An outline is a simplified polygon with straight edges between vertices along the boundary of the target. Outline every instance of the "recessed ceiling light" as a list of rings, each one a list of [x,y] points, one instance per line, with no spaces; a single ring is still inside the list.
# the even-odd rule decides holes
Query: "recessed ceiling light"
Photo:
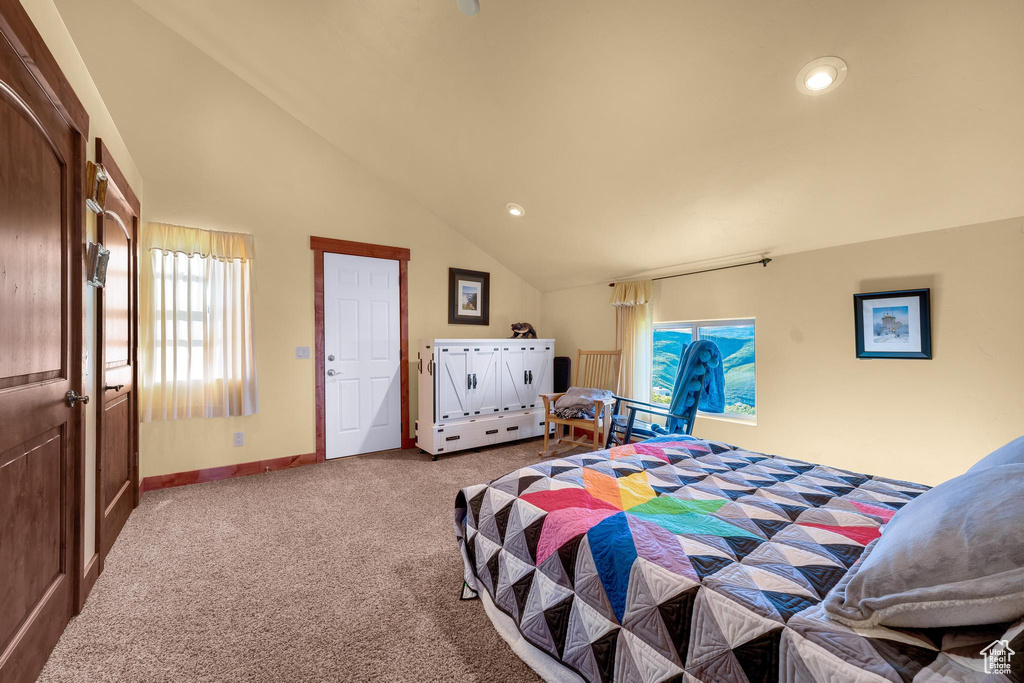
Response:
[[[509,203],[505,206],[509,214],[515,217],[519,217],[525,215],[525,209],[521,205],[514,203]]]
[[[808,95],[819,95],[833,90],[839,86],[845,78],[847,73],[847,65],[843,60],[837,57],[824,57],[814,60],[803,67],[797,75],[796,84],[798,91]]]
[[[827,66],[822,66],[812,71],[806,78],[804,82],[808,89],[816,91],[822,90],[828,87],[835,79],[837,72],[833,67]]]
[[[479,13],[479,0],[457,0],[458,7],[463,14],[472,17]]]

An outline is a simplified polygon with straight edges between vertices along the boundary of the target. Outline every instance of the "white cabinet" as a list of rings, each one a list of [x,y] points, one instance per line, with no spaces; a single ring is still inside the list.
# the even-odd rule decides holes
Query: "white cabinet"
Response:
[[[419,384],[419,417],[416,424],[417,446],[433,455],[535,436],[543,434],[543,407],[539,394],[552,392],[554,339],[436,339],[421,341],[418,360]]]

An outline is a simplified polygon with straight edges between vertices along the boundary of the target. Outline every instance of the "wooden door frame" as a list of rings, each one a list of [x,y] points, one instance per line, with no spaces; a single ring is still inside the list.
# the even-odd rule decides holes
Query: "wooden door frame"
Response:
[[[130,465],[133,508],[137,507],[140,498],[138,468],[138,362],[137,358],[138,338],[138,237],[141,208],[140,202],[102,139],[97,138],[95,144],[95,158],[108,174],[108,195],[113,191],[121,195],[134,213],[135,219],[129,237],[131,244],[129,270],[129,297],[133,314],[129,324],[129,361],[132,366],[132,380],[129,424],[133,425],[132,440],[132,461]],[[93,557],[84,558],[84,543],[81,550],[84,570],[81,590],[78,595],[78,609],[81,610],[96,581],[104,568],[105,556],[102,551],[103,545],[105,512],[103,505],[102,451],[104,423],[106,362],[104,321],[105,295],[103,288],[97,288],[95,303],[96,348],[94,352],[96,417],[95,442],[96,477],[95,486],[95,547]],[[100,217],[97,215],[97,241],[102,243],[104,235],[100,233]]]
[[[414,448],[415,440],[409,435],[410,427],[409,364],[408,339],[408,264],[411,254],[410,249],[329,238],[310,236],[310,247],[314,254],[315,371],[316,375],[316,462],[324,462],[326,458],[325,400],[324,315],[324,253],[330,253],[393,260],[399,262],[400,312],[401,449]]]

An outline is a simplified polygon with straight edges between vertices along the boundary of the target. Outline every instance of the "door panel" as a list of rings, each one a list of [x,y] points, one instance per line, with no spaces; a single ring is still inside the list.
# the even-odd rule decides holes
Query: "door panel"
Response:
[[[502,358],[501,390],[502,394],[501,407],[503,411],[518,410],[527,407],[528,391],[527,381],[526,350],[524,346],[516,344],[503,347]]]
[[[470,411],[475,415],[494,413],[499,411],[500,399],[500,382],[499,365],[500,347],[474,347],[471,353],[470,372],[473,378],[473,387],[470,391]]]
[[[471,414],[469,402],[469,392],[471,384],[469,349],[460,347],[442,347],[437,349],[438,393],[437,399],[439,420],[444,420],[463,417]]]
[[[104,418],[105,422],[103,450],[105,455],[120,455],[127,451],[129,446],[129,429],[130,409],[128,397],[121,397],[106,404],[104,408]],[[104,465],[103,498],[107,501],[113,501],[123,486],[127,482],[130,472],[127,460],[122,457],[113,457],[105,460]]]
[[[69,407],[65,397],[70,389],[81,390],[81,265],[82,215],[76,201],[83,200],[84,142],[79,130],[70,126],[39,85],[40,71],[50,63],[26,56],[27,64],[12,45],[25,45],[19,37],[34,32],[18,2],[0,4],[0,191],[0,681],[34,681],[72,614],[77,575],[77,538],[74,533],[74,516],[79,497],[81,406]]]
[[[401,444],[400,319],[400,302],[399,262],[393,260],[324,253],[324,325],[326,458],[330,459],[350,455],[399,448]]]
[[[539,398],[540,393],[551,393],[553,386],[553,349],[549,346],[526,346],[526,366],[528,373],[528,383],[526,387],[528,406],[533,407],[540,403]]]
[[[110,251],[104,287],[98,289],[99,333],[98,373],[101,404],[97,413],[97,470],[96,487],[97,545],[99,556],[99,572],[103,569],[106,557],[138,501],[137,450],[136,446],[137,410],[135,387],[135,355],[137,324],[137,235],[140,206],[118,166],[101,140],[96,141],[96,158],[110,176],[104,212],[96,218],[99,241]]]
[[[133,509],[131,453],[131,402],[127,395],[105,404],[103,411],[103,439],[99,453],[100,459],[99,465],[102,475],[100,479],[102,514],[101,521],[103,528],[99,544],[100,556],[105,559]]]
[[[130,213],[130,209],[118,200],[116,207],[109,207],[105,210],[111,213],[99,218],[104,224],[102,228],[102,240],[105,247],[110,251],[106,281],[103,291],[104,361],[107,368],[129,365],[130,321],[131,250],[130,238],[121,224],[111,216],[122,213],[129,214],[120,218],[134,219]]]
[[[63,183],[64,162],[51,145],[45,132],[27,118],[28,114],[8,98],[0,97],[0,126],[5,144],[2,150],[3,185],[0,189],[0,225],[4,227],[3,247],[0,257],[3,267],[3,316],[4,324],[0,324],[0,388],[15,386],[33,380],[60,377],[63,360],[61,338],[66,302],[62,294],[66,283],[60,276],[63,251],[61,240],[62,204],[60,200]],[[17,320],[18,324],[8,324],[7,320]],[[55,339],[59,343],[44,343]]]
[[[63,538],[61,519],[62,510],[60,484],[63,467],[62,430],[56,429],[0,455],[0,519],[19,519],[21,524],[0,526],[0,546],[5,550],[0,556],[0,576],[14,580],[0,582],[0,643],[10,642],[23,617],[44,598],[46,592],[62,574],[61,542]]]

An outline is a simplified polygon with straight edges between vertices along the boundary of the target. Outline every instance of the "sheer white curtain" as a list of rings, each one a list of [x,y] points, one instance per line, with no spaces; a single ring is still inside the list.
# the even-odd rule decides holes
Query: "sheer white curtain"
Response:
[[[254,247],[252,235],[211,231],[161,224],[149,224],[143,239],[140,338],[140,409],[142,421],[249,415],[257,412],[257,388],[254,347],[253,305],[253,273]]]
[[[619,395],[646,402],[650,400],[653,341],[652,300],[653,282],[648,280],[615,283],[610,302],[616,309],[616,332],[617,348],[622,351],[619,381]]]

